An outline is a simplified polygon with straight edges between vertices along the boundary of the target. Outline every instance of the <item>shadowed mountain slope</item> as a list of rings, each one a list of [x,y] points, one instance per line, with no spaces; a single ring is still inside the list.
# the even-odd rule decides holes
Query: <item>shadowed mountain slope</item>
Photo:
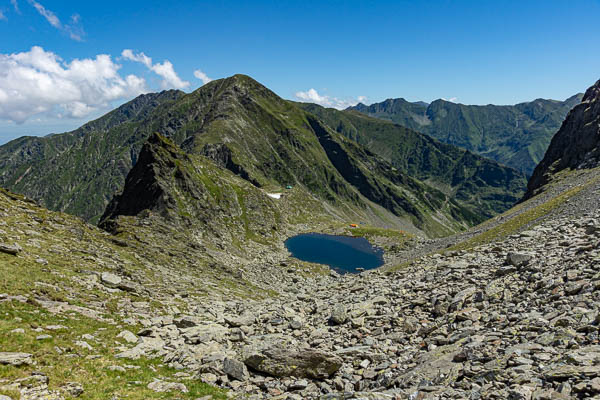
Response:
[[[435,186],[457,201],[468,206],[472,212],[488,218],[505,211],[521,198],[526,184],[526,177],[518,171],[454,146],[442,143],[427,136],[393,123],[370,117],[355,111],[340,111],[330,108],[324,108],[315,104],[297,103],[300,107],[318,116],[329,126],[345,136],[363,145],[389,162],[400,171]]]

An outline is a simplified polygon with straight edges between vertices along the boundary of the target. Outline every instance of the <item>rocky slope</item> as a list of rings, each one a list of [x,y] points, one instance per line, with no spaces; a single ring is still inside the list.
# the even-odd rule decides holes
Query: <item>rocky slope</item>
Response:
[[[144,142],[155,131],[169,138],[188,154],[204,156],[265,191],[279,192],[289,185],[301,188],[306,196],[324,202],[339,216],[379,225],[400,226],[418,233],[436,236],[445,235],[472,225],[507,206],[515,195],[515,179],[500,179],[492,195],[475,198],[462,192],[456,196],[451,189],[423,182],[428,177],[411,175],[416,170],[395,168],[363,147],[348,140],[315,116],[282,99],[249,77],[238,75],[230,78],[214,81],[189,94],[173,91],[142,96],[73,132],[42,138],[21,138],[0,147],[0,185],[34,198],[44,206],[78,215],[94,223],[98,222],[113,195],[122,191],[126,176],[137,160]],[[414,153],[428,153],[425,142],[414,141]],[[486,186],[489,180],[476,179],[471,185]],[[452,160],[463,155],[452,152],[444,158]],[[474,204],[479,202],[484,206],[475,209]]]
[[[0,270],[0,310],[5,317],[0,322],[0,393],[13,399],[114,398],[221,398],[227,395],[208,385],[230,389],[228,396],[245,395],[251,398],[331,399],[348,398],[515,398],[519,399],[586,398],[600,394],[600,352],[598,348],[600,269],[600,179],[588,180],[589,185],[564,202],[565,211],[529,227],[464,250],[450,250],[416,259],[394,272],[377,271],[340,276],[291,259],[281,249],[249,243],[244,256],[221,251],[206,244],[191,246],[191,237],[183,230],[179,236],[159,209],[138,217],[122,217],[124,229],[114,237],[69,215],[50,212],[8,192],[0,192]],[[581,173],[598,175],[596,169]]]
[[[334,127],[336,131],[366,147],[388,161],[400,171],[432,185],[460,203],[466,205],[472,213],[480,217],[480,222],[507,210],[521,198],[526,184],[526,177],[518,171],[454,146],[448,145],[399,125],[366,116],[356,111],[340,111],[308,103],[296,103],[302,108],[318,116],[330,127]]]
[[[571,110],[560,129],[554,137],[544,157],[535,170],[528,184],[528,188],[525,198],[529,198],[540,191],[561,171],[585,168],[594,168],[600,161],[600,80],[586,91],[581,103]]]
[[[139,152],[139,160],[128,175],[125,186],[106,211],[102,224],[111,234],[70,215],[49,211],[21,196],[0,189],[0,396],[30,400],[80,398],[95,399],[212,398],[339,399],[458,398],[567,399],[600,396],[600,313],[600,167],[575,170],[547,184],[544,191],[494,219],[474,228],[465,242],[448,242],[435,253],[422,252],[395,266],[389,254],[401,257],[405,246],[424,246],[431,242],[380,232],[389,245],[385,268],[355,275],[340,275],[320,266],[291,259],[280,242],[288,234],[306,229],[341,230],[340,218],[331,218],[332,205],[310,194],[302,180],[284,199],[273,199],[252,180],[276,181],[276,175],[267,174],[259,157],[248,164],[244,175],[229,164],[248,154],[248,150],[215,151],[224,143],[204,142],[197,135],[181,142],[183,147],[205,152],[186,151],[162,135],[152,134]],[[319,145],[340,182],[346,182],[362,202],[370,201],[360,189],[394,190],[399,175],[386,175],[392,167],[307,114],[297,111],[306,123],[299,146]],[[217,109],[223,123],[207,127],[206,138],[218,127],[228,133],[229,143],[239,144],[227,123],[241,123],[226,119],[226,109]],[[366,171],[378,170],[384,181],[370,180]],[[217,86],[222,94],[243,89]],[[588,130],[584,124],[571,135]]]
[[[440,99],[428,104],[422,102],[412,103],[402,99],[391,99],[368,106],[361,104],[350,108],[375,117],[392,121],[406,127],[431,136],[443,142],[461,147],[519,170],[529,176],[543,156],[553,136],[559,128],[567,113],[581,101],[582,94],[577,94],[564,101],[537,99],[533,101],[507,106],[488,105],[478,106],[454,103]]]

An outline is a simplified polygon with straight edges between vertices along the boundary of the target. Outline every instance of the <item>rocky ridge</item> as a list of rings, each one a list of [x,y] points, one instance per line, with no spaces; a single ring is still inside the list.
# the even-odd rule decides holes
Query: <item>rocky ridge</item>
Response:
[[[572,109],[567,116],[560,129],[553,138],[544,157],[535,170],[528,184],[528,188],[525,198],[529,198],[543,190],[545,185],[549,183],[552,179],[562,171],[569,169],[593,168],[597,166],[600,161],[600,80],[586,91],[581,103]]]

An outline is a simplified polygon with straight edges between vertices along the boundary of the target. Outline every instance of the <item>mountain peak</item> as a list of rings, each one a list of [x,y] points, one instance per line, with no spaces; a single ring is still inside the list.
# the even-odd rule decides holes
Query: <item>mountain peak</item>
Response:
[[[588,103],[592,102],[597,101],[600,99],[600,80],[599,80],[586,91],[582,100],[582,102],[586,102]]]

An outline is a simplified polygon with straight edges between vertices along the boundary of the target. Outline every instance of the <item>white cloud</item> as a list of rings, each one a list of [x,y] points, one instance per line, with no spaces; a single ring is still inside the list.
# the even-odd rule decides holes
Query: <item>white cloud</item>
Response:
[[[11,4],[13,5],[15,12],[19,13],[20,15],[20,11],[17,0],[11,0]]]
[[[121,56],[126,59],[131,61],[138,62],[146,66],[147,68],[163,78],[160,86],[164,89],[174,88],[177,89],[183,89],[190,86],[190,82],[180,79],[174,70],[172,63],[166,59],[163,63],[152,64],[152,59],[142,52],[135,55],[131,49],[126,49],[122,51]]]
[[[198,69],[193,72],[195,77],[203,82],[203,84],[205,84],[213,80],[207,76],[204,72],[199,69]]]
[[[441,98],[442,100],[454,103],[457,103],[458,102],[458,98],[456,97],[452,97],[448,99],[444,98]]]
[[[6,16],[3,14],[2,10],[0,10],[0,20],[7,20]]]
[[[8,54],[0,54],[0,118],[18,123],[22,123],[33,116],[42,115],[53,118],[69,117],[76,118],[84,117],[95,111],[109,108],[112,101],[131,98],[147,91],[145,79],[134,75],[120,76],[118,72],[120,65],[114,63],[109,55],[101,54],[94,58],[76,59],[68,63],[63,61],[59,56],[40,47],[36,46],[27,52]]]
[[[340,99],[336,97],[332,97],[324,95],[320,95],[314,88],[308,89],[310,90],[304,92],[300,91],[295,93],[296,98],[302,101],[315,103],[326,107],[330,107],[338,109],[344,109],[357,104],[360,102],[366,101],[367,98],[364,96],[359,96],[355,99]]]
[[[53,26],[58,29],[62,29],[62,25],[59,19],[52,11],[48,10],[42,5],[34,0],[29,0],[30,3],[39,13],[41,15]]]
[[[31,5],[54,27],[68,34],[71,39],[78,41],[83,41],[83,37],[85,34],[80,22],[81,17],[77,14],[74,14],[71,18],[71,23],[65,26],[56,15],[55,13],[48,9],[38,2],[34,0],[28,0]],[[14,0],[13,5],[18,13],[18,4]]]

